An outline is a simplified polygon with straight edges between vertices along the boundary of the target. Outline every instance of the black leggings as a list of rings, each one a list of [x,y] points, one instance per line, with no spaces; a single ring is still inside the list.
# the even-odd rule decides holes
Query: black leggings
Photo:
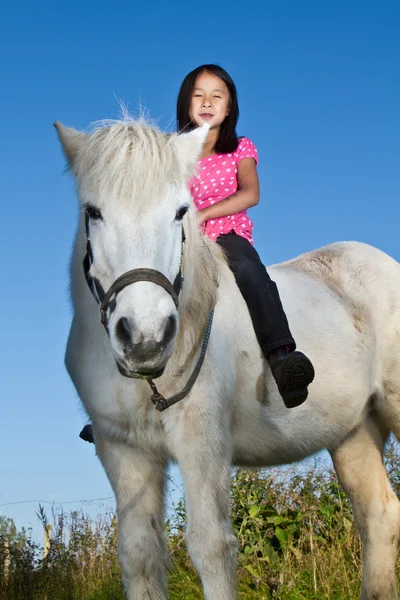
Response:
[[[276,284],[270,278],[255,249],[248,240],[232,232],[232,233],[220,235],[216,241],[224,250],[230,267],[235,277],[238,286],[247,304],[257,338],[264,356],[266,359],[271,351],[282,346],[290,346],[291,351],[297,347],[290,331],[286,316],[283,309]]]

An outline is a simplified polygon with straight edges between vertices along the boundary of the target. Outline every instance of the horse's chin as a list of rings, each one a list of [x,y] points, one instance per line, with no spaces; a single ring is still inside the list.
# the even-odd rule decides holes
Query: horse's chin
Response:
[[[159,369],[153,370],[145,370],[141,371],[128,369],[124,366],[116,359],[116,363],[120,374],[128,378],[137,379],[155,379],[161,376],[164,372],[165,366]]]

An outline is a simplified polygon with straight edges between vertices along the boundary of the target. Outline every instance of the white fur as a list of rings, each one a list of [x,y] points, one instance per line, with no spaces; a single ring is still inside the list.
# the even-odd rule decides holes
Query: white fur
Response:
[[[123,352],[114,334],[117,321],[124,315],[136,325],[136,336],[158,342],[166,317],[177,314],[171,298],[162,288],[150,283],[134,283],[119,294],[116,309],[110,319],[110,340],[100,324],[98,307],[86,285],[81,264],[86,243],[82,218],[79,225],[71,265],[71,285],[74,314],[66,355],[66,367],[93,424],[97,452],[115,492],[119,522],[119,556],[128,600],[159,600],[167,598],[163,530],[165,471],[170,460],[178,462],[184,478],[188,518],[187,536],[189,552],[200,575],[206,600],[234,600],[236,542],[230,523],[229,497],[231,464],[259,467],[297,461],[326,447],[331,453],[337,473],[351,498],[365,548],[362,600],[397,600],[395,569],[400,522],[400,505],[388,483],[382,462],[382,451],[390,430],[400,439],[400,264],[377,249],[358,243],[336,243],[268,269],[277,284],[297,346],[311,358],[317,373],[306,402],[296,409],[286,410],[266,363],[262,359],[245,302],[217,245],[205,239],[196,228],[193,205],[185,218],[184,281],[179,310],[179,332],[168,347],[153,360],[152,367],[166,365],[165,373],[156,383],[166,397],[182,389],[195,365],[208,313],[215,302],[215,316],[207,355],[199,377],[189,397],[160,414],[152,407],[148,382],[125,378],[118,373],[115,360]],[[186,184],[197,163],[206,130],[180,135],[165,135],[143,123],[123,122],[99,129],[87,137],[57,124],[59,137],[76,178],[80,202],[91,202],[102,210],[105,222],[91,223],[94,264],[92,270],[106,289],[121,273],[139,266],[161,270],[172,282],[178,270],[181,247],[181,226],[173,220],[178,207],[191,202]],[[218,272],[218,289],[213,277]]]

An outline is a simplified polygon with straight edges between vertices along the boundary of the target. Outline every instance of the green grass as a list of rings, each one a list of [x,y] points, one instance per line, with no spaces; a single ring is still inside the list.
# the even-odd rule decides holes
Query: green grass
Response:
[[[239,541],[237,578],[239,599],[278,600],[355,600],[359,598],[362,566],[362,549],[348,500],[332,472],[326,472],[317,466],[302,473],[288,470],[276,470],[263,474],[242,470],[237,471],[232,479],[232,522]],[[43,560],[43,549],[28,539],[24,545],[20,540],[8,540],[9,565],[7,576],[2,567],[5,561],[4,539],[0,541],[0,600],[124,600],[117,554],[117,523],[114,515],[101,515],[93,521],[81,512],[64,513],[52,513],[53,534],[48,557]],[[187,553],[184,538],[186,516],[182,500],[176,508],[172,521],[166,524],[170,553],[168,576],[169,596],[171,600],[198,600],[202,598],[200,581]],[[400,492],[400,458],[396,447],[391,445],[386,461],[392,484],[398,496]],[[40,517],[45,527],[49,519],[41,508]]]

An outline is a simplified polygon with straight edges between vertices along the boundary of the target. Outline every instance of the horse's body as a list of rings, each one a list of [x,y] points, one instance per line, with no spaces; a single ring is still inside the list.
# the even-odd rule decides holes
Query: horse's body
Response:
[[[245,302],[217,245],[204,239],[194,224],[193,208],[183,222],[187,238],[183,253],[184,283],[180,298],[179,330],[167,336],[165,323],[179,317],[166,291],[150,282],[135,283],[121,291],[110,314],[109,338],[101,325],[97,305],[85,281],[82,264],[86,241],[85,229],[81,218],[73,253],[71,274],[74,315],[66,355],[67,369],[93,423],[97,451],[116,495],[119,524],[119,553],[124,582],[129,600],[160,600],[167,597],[165,578],[165,545],[163,535],[165,472],[169,461],[178,461],[184,479],[188,519],[187,537],[189,551],[202,580],[206,600],[232,600],[235,596],[235,541],[230,522],[229,496],[231,464],[261,467],[297,461],[326,447],[331,454],[338,476],[350,496],[365,548],[362,600],[395,600],[398,596],[395,570],[400,522],[400,504],[391,489],[382,462],[382,451],[391,430],[400,439],[400,265],[381,251],[360,243],[336,243],[268,269],[278,286],[292,332],[300,348],[311,358],[317,372],[306,402],[296,409],[286,409],[258,346]],[[180,136],[165,136],[144,125],[118,123],[88,136],[57,126],[64,150],[75,174],[81,203],[98,206],[103,218],[90,221],[94,262],[91,272],[106,289],[124,272],[141,266],[156,269],[173,281],[179,267],[180,225],[173,219],[178,208],[189,201],[186,183],[194,169],[204,134],[201,130]],[[156,386],[166,396],[181,390],[196,364],[208,313],[216,304],[211,336],[202,370],[191,392],[184,400],[159,414],[151,403],[148,382],[121,376],[116,366],[116,359],[128,370],[145,373],[167,366]]]

